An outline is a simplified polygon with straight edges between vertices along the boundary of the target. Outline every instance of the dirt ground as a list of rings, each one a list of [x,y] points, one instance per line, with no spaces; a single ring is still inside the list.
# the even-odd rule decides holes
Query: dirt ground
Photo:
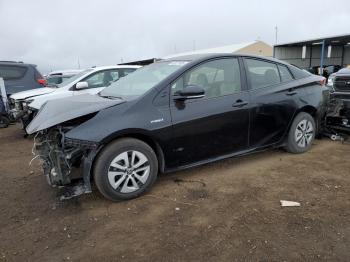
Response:
[[[294,155],[278,150],[272,150],[248,156],[233,158],[197,168],[161,176],[151,191],[146,195],[131,201],[115,203],[106,200],[97,192],[64,202],[59,202],[57,191],[48,186],[37,165],[30,166],[32,140],[23,138],[18,126],[0,130],[0,207],[0,261],[323,261],[350,261],[350,145],[325,139],[316,141],[311,151],[301,155]],[[301,207],[280,207],[280,200],[300,201]]]

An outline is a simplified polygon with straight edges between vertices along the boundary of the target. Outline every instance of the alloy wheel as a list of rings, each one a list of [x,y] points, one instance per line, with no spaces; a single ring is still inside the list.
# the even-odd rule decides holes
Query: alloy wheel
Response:
[[[150,174],[150,164],[148,158],[142,153],[138,151],[133,150],[131,151],[126,151],[116,156],[111,162],[108,171],[108,178],[109,182],[113,189],[121,193],[131,193],[136,191],[140,189],[146,182]]]
[[[302,148],[306,148],[312,141],[314,134],[314,128],[312,122],[305,119],[302,119],[298,124],[295,131],[295,140],[298,146]]]

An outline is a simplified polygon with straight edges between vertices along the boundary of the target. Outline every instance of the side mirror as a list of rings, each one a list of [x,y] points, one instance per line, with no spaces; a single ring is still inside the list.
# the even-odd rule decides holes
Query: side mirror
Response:
[[[89,87],[89,86],[88,82],[84,82],[86,81],[82,82],[78,82],[75,86],[76,89],[80,90],[81,89],[85,89]]]
[[[189,86],[185,86],[184,89],[177,91],[174,95],[174,100],[182,100],[193,99],[202,98],[205,96],[205,92],[203,88],[195,85],[187,85]]]

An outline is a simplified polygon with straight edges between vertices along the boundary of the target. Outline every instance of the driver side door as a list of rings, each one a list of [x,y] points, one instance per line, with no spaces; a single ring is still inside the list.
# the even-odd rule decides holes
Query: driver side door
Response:
[[[171,85],[170,109],[172,120],[172,138],[166,166],[170,167],[183,166],[247,149],[248,145],[249,112],[248,108],[249,100],[249,95],[245,89],[245,84],[241,73],[239,59],[231,57],[212,60],[205,62],[186,72]],[[173,94],[189,85],[195,85],[204,89],[206,97],[182,101],[177,100]]]

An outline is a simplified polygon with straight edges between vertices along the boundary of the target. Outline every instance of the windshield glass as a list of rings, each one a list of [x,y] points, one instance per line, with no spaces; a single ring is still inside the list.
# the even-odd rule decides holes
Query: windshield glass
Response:
[[[87,69],[74,76],[64,80],[63,81],[61,84],[55,85],[59,88],[65,86],[70,83],[71,83],[88,73],[94,70],[92,69]]]
[[[187,61],[165,61],[163,62],[157,62],[147,66],[143,67],[113,83],[109,86],[102,90],[100,93],[101,96],[122,97],[137,97],[142,95],[178,69],[188,63]]]

